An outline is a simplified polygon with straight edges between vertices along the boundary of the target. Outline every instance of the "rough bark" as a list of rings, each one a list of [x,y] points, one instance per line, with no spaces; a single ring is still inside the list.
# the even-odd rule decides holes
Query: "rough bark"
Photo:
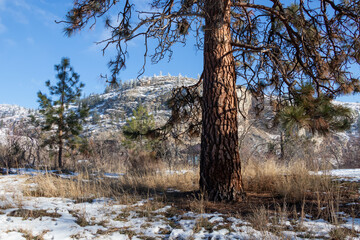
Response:
[[[238,142],[237,105],[235,64],[231,46],[230,17],[230,0],[207,0],[205,3],[206,21],[204,43],[204,71],[203,94],[203,111],[200,165],[200,186],[203,191],[206,192],[209,199],[215,201],[235,201],[240,199],[243,194],[243,190]]]
[[[60,169],[63,167],[62,160],[62,152],[63,148],[62,143],[63,142],[59,143],[58,156],[58,165]]]

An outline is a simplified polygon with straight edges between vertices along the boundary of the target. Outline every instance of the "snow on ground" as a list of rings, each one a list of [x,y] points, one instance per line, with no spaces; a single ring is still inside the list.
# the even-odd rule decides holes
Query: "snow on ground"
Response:
[[[335,177],[339,180],[347,181],[351,181],[360,182],[360,169],[333,169],[335,170],[323,171],[319,171],[318,174],[325,174],[330,175]]]
[[[176,211],[173,206],[169,206],[150,198],[125,205],[112,199],[105,198],[95,199],[91,202],[78,203],[71,199],[63,198],[28,197],[23,195],[21,189],[26,188],[32,188],[37,187],[27,181],[34,176],[28,175],[8,175],[0,176],[0,239],[12,240],[27,239],[35,239],[36,236],[41,237],[45,240],[50,239],[162,239],[304,239],[315,238],[319,239],[330,238],[331,231],[338,228],[345,228],[357,231],[357,236],[350,239],[360,239],[360,219],[344,216],[343,221],[336,226],[322,219],[315,220],[309,215],[302,219],[282,219],[278,225],[282,225],[279,231],[259,231],[252,224],[237,217],[215,213],[211,214]],[[360,169],[349,169],[347,170],[335,170],[330,172],[335,176],[356,178],[360,177]],[[29,173],[34,174],[39,172],[22,170],[17,173]]]

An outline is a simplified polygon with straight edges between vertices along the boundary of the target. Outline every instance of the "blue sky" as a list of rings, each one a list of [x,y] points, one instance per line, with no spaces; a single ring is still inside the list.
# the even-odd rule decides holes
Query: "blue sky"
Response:
[[[1,83],[0,94],[0,103],[14,104],[37,109],[37,91],[46,91],[45,80],[55,81],[54,65],[60,63],[62,57],[69,57],[72,65],[86,86],[83,93],[87,94],[103,92],[106,83],[98,76],[108,73],[107,62],[113,55],[113,51],[109,51],[103,56],[101,52],[101,47],[94,43],[106,35],[102,21],[93,29],[84,31],[70,38],[65,37],[62,30],[64,26],[53,21],[62,20],[72,5],[72,0],[0,0],[0,79]],[[144,76],[150,76],[161,73],[175,75],[180,74],[195,78],[202,70],[202,52],[196,50],[193,43],[189,42],[186,46],[179,46],[174,49],[173,59],[168,63],[166,59],[155,65],[148,62]],[[129,46],[130,55],[126,70],[121,72],[120,79],[125,80],[137,77],[142,64],[143,49],[144,45],[141,41],[134,41]],[[360,101],[360,95],[341,98],[345,101]]]
[[[85,83],[84,94],[104,92],[105,82],[99,75],[108,73],[107,62],[113,55],[111,49],[104,57],[101,52],[101,47],[95,44],[106,35],[102,22],[92,30],[86,30],[70,38],[64,36],[63,31],[64,25],[56,24],[53,20],[62,20],[72,5],[72,0],[0,0],[0,79],[1,83],[0,94],[0,103],[16,104],[27,107],[38,108],[37,95],[38,90],[46,91],[45,80],[55,81],[54,65],[60,63],[62,57],[69,57],[74,70],[80,75],[80,80]],[[145,75],[150,76],[161,73],[175,75],[180,74],[195,78],[202,70],[202,53],[195,50],[194,44],[189,43],[186,47],[180,46],[174,52],[173,60],[169,63],[166,59],[155,65],[148,62]],[[129,49],[130,54],[127,68],[121,72],[120,78],[124,80],[136,78],[141,67],[143,59],[143,44],[140,40],[130,44]]]

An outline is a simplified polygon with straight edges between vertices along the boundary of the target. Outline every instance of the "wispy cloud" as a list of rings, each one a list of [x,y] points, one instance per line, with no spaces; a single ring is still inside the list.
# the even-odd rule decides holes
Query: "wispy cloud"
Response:
[[[0,34],[6,31],[7,30],[6,26],[2,23],[1,18],[0,19]]]
[[[13,47],[17,45],[17,43],[13,40],[9,38],[5,38],[7,39],[3,39],[4,44],[8,46]]]
[[[31,37],[29,37],[25,40],[31,45],[33,45],[35,42],[33,38]]]
[[[12,16],[13,19],[17,22],[23,24],[28,24],[29,22],[27,18],[23,12],[19,10],[21,9],[19,8],[23,8],[26,3],[22,4],[17,0],[11,0],[13,1],[5,0],[0,0],[0,12],[5,12]]]
[[[7,0],[0,0],[0,10],[1,10],[5,9],[6,1]]]
[[[24,8],[28,10],[31,10],[31,6],[23,0],[13,0],[12,2],[17,6]]]
[[[54,23],[55,20],[59,20],[62,19],[58,16],[48,11],[46,11],[39,7],[33,6],[31,8],[32,13],[33,12],[44,20],[45,20],[44,23],[45,25],[49,25],[50,23]]]
[[[0,0],[0,11],[5,11],[10,14],[11,14],[15,21],[23,24],[27,24],[30,22],[28,18],[35,16],[44,20],[45,20],[43,24],[48,25],[48,23],[53,23],[55,19],[59,19],[59,17],[52,13],[48,11],[46,11],[40,7],[33,4],[29,4],[27,1],[23,0]]]

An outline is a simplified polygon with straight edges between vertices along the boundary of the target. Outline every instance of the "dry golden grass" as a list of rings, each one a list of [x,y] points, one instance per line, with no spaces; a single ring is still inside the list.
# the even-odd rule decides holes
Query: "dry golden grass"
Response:
[[[85,173],[71,179],[65,179],[50,175],[46,175],[33,177],[31,181],[36,187],[23,189],[25,196],[63,197],[73,199],[80,202],[91,201],[96,198],[107,197],[111,198],[118,203],[126,205],[132,205],[140,200],[149,199],[141,206],[128,206],[122,214],[117,216],[116,221],[126,221],[130,211],[134,211],[140,217],[154,218],[154,211],[168,205],[173,206],[163,215],[171,217],[185,211],[190,211],[200,214],[211,212],[218,212],[246,217],[259,231],[269,231],[276,234],[284,228],[284,220],[290,216],[297,224],[293,227],[301,228],[306,214],[310,214],[315,218],[322,218],[337,225],[341,220],[336,213],[345,210],[340,208],[344,203],[356,201],[359,197],[357,185],[343,186],[329,177],[310,174],[304,164],[300,162],[287,165],[279,163],[273,160],[262,162],[249,162],[243,166],[243,174],[245,191],[249,194],[245,201],[234,203],[214,203],[207,200],[205,195],[199,192],[199,177],[198,170],[169,174],[163,169],[154,174],[142,175],[129,175],[121,176],[117,179],[104,178],[100,179],[91,178]],[[209,224],[205,221],[197,223],[197,229],[206,228]],[[333,235],[341,235],[342,231],[333,231]],[[79,223],[85,219],[78,216]]]
[[[32,189],[27,188],[23,189],[24,196],[47,197],[60,197],[76,199],[83,198],[92,198],[101,197],[110,194],[108,187],[107,185],[104,189],[104,184],[99,181],[90,181],[82,175],[76,177],[72,179],[65,179],[54,176],[55,175],[46,174],[44,175],[39,175],[29,180],[31,183],[35,183],[36,187]]]
[[[271,159],[261,163],[257,162],[250,162],[243,166],[244,187],[246,192],[253,197],[253,201],[249,207],[256,206],[251,212],[252,217],[251,222],[267,222],[259,219],[268,219],[270,215],[274,220],[281,216],[292,216],[293,219],[299,219],[301,223],[307,213],[317,219],[322,218],[336,225],[341,222],[341,218],[337,213],[341,211],[348,212],[352,210],[340,206],[346,206],[347,203],[356,202],[359,196],[354,189],[358,184],[347,184],[336,181],[329,175],[323,175],[311,174],[304,163],[298,161],[291,164],[285,165]],[[261,231],[265,226],[259,225],[258,227]],[[287,217],[280,217],[278,220],[282,219]],[[263,207],[258,208],[258,204]],[[282,224],[277,223],[278,227]]]
[[[166,169],[164,168],[152,174],[140,175],[135,175],[127,174],[116,179],[112,179],[104,178],[100,179],[90,178],[89,174],[85,173],[70,179],[65,179],[49,174],[32,178],[32,182],[36,184],[36,189],[23,189],[26,196],[61,197],[70,198],[80,200],[92,199],[102,197],[121,197],[124,203],[134,201],[133,197],[134,193],[139,194],[168,192],[166,191],[173,190],[184,192],[190,192],[199,190],[199,177],[198,170],[189,171],[185,173],[174,172],[173,174],[166,173]],[[313,193],[320,192],[329,192],[335,188],[334,184],[328,176],[322,176],[310,174],[304,163],[298,161],[292,164],[284,165],[271,159],[264,162],[254,161],[248,161],[243,167],[243,176],[245,191],[256,193],[267,193],[274,197],[280,197],[294,202],[302,202],[307,196],[309,192]]]
[[[197,171],[191,171],[183,174],[181,173],[168,174],[166,173],[160,173],[148,175],[140,176],[132,175],[119,178],[119,186],[127,187],[131,187],[135,189],[147,189],[161,191],[173,190],[184,191],[193,191],[198,189],[199,176]]]
[[[288,164],[282,164],[272,159],[270,159],[263,162],[254,161],[250,161],[245,165],[243,167],[243,174],[245,191],[261,193],[262,192],[268,192],[274,197],[281,197],[289,200],[301,202],[309,192],[314,192],[323,191],[330,188],[331,180],[329,176],[310,174],[304,162],[298,161]]]
[[[117,179],[105,178],[99,179],[91,178],[86,174],[81,174],[70,179],[61,178],[51,174],[48,174],[36,176],[30,179],[30,183],[34,183],[36,187],[32,188],[24,187],[23,192],[25,196],[46,197],[61,197],[74,199],[80,201],[90,201],[93,199],[103,197],[111,197],[124,203],[132,203],[139,200],[140,195],[144,196],[144,194],[165,192],[170,190],[185,191],[193,191],[198,189],[198,174],[192,171],[183,174],[181,173],[167,174],[162,171],[159,173],[141,176],[135,175],[131,175],[121,176]]]
[[[36,210],[20,209],[22,208],[11,211],[8,215],[7,213],[7,216],[16,217],[23,217],[21,218],[26,219],[32,218],[34,219],[44,217],[58,218],[62,215],[55,212],[49,212],[45,210]]]
[[[111,198],[122,204],[132,204],[142,199],[150,198],[160,198],[156,201],[178,204],[194,212],[203,213],[210,209],[218,208],[219,206],[206,200],[206,196],[199,194],[199,175],[197,170],[180,173],[167,174],[165,169],[161,169],[157,173],[145,175],[129,175],[121,176],[117,179],[104,178],[100,179],[92,178],[87,174],[82,174],[71,179],[63,179],[50,174],[46,175],[33,177],[31,181],[35,184],[35,188],[27,188],[23,190],[25,196],[61,197],[73,199],[79,202],[91,201],[96,198],[107,197]],[[344,197],[341,187],[329,177],[310,174],[304,164],[300,162],[287,165],[279,163],[273,160],[268,160],[264,162],[249,161],[243,168],[244,187],[250,198],[242,206],[245,210],[251,208],[251,203],[257,206],[274,202],[283,206],[289,203],[289,208],[295,212],[300,210],[304,216],[304,208],[310,208],[304,205],[311,203],[311,211],[314,216],[328,218],[333,222],[337,222],[336,213],[339,209],[339,203]],[[348,199],[356,198],[358,195],[348,195]]]

